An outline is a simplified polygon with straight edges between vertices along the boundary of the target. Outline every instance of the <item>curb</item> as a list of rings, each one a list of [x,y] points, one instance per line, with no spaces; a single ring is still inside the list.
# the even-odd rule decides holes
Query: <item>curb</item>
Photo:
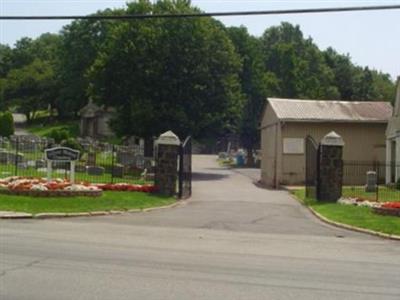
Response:
[[[336,227],[353,231],[367,234],[380,237],[383,238],[393,240],[400,241],[400,236],[388,234],[368,229],[366,229],[346,224],[330,220],[316,211],[311,207],[306,205],[299,199],[289,191],[290,196],[293,198],[304,206],[316,217],[323,222]]]
[[[176,207],[187,203],[183,200],[179,201],[179,200],[169,205],[142,209],[133,209],[122,211],[110,210],[112,211],[97,211],[89,212],[67,213],[43,213],[33,214],[20,212],[4,211],[0,213],[0,219],[48,219],[57,218],[80,217],[92,217],[96,216],[117,215],[134,213],[149,212],[157,210],[167,209]]]
[[[333,221],[327,218],[320,214],[312,208],[308,207],[312,214],[322,221],[336,227],[342,228],[354,231],[368,234],[376,236],[383,238],[400,241],[400,236],[383,233],[376,231],[362,228],[346,224]]]

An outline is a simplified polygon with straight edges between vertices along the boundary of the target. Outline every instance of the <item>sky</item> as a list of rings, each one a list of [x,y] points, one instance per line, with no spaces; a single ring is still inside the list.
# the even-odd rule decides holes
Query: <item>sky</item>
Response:
[[[400,75],[400,10],[386,11],[350,12],[294,15],[254,16],[228,17],[217,18],[228,26],[246,26],[251,34],[259,36],[269,27],[279,25],[282,21],[300,25],[301,29],[306,37],[311,37],[321,50],[331,46],[340,53],[349,54],[355,64],[362,66],[368,66],[391,75],[393,79]],[[0,0],[0,15],[85,15],[107,8],[119,8],[125,6],[126,0]],[[385,5],[400,5],[400,0],[384,1],[350,0],[346,1],[322,0],[229,0],[192,0],[192,4],[207,12],[286,9],[350,6]],[[31,37],[36,37],[45,32],[56,32],[71,21],[0,21],[0,42],[12,45],[19,39],[26,36]]]

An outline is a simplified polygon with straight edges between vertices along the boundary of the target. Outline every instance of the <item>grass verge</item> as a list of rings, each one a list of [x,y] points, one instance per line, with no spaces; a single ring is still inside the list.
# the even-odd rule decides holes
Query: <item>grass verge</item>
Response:
[[[136,192],[113,192],[109,191],[103,193],[102,197],[91,198],[93,197],[68,197],[64,198],[60,197],[35,197],[8,195],[0,195],[0,210],[5,211],[25,212],[34,214],[48,212],[72,213],[73,212],[107,211],[114,210],[122,211],[132,209],[141,209],[164,206],[174,203],[176,199],[172,197],[165,197],[148,193]]]
[[[305,198],[305,189],[300,189],[293,192],[294,195],[303,203],[307,206],[312,207],[317,212],[328,219],[337,222],[361,228],[372,230],[383,233],[395,235],[400,235],[400,217],[384,216],[373,213],[372,209],[367,207],[359,207],[334,203],[317,202],[315,199]]]

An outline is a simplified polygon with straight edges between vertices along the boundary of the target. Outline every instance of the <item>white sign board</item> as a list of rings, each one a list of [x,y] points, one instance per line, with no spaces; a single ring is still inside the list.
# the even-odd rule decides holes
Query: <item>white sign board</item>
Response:
[[[304,139],[302,138],[284,138],[283,141],[283,153],[286,154],[303,154],[304,152]]]
[[[75,174],[75,163],[77,159],[78,161],[80,152],[77,150],[65,147],[54,147],[56,148],[46,149],[45,151],[45,155],[47,162],[47,180],[51,182],[52,166],[52,161],[66,162],[70,162],[70,182],[74,184]]]

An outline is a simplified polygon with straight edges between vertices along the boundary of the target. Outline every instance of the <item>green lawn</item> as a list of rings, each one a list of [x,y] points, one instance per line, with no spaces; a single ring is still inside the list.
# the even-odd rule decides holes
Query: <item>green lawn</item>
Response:
[[[348,197],[356,197],[360,198],[374,201],[379,200],[379,202],[385,202],[400,201],[400,190],[398,190],[394,188],[389,188],[385,186],[379,186],[378,193],[369,193],[365,192],[365,187],[357,186],[353,187],[344,187],[343,190],[343,196]]]
[[[334,203],[330,203],[318,202],[314,199],[306,198],[304,189],[300,189],[293,192],[294,195],[306,205],[311,207],[320,214],[333,221],[380,232],[390,234],[400,235],[400,217],[386,216],[374,214],[371,208],[363,207],[359,207]]]
[[[5,211],[14,211],[31,213],[35,214],[45,212],[68,212],[66,213],[77,212],[104,211],[116,210],[141,209],[153,207],[169,205],[175,202],[176,198],[159,196],[154,194],[138,192],[107,192],[103,192],[102,197],[58,197],[60,198],[17,196],[0,194],[0,210]]]
[[[79,135],[79,126],[77,122],[66,122],[64,123],[58,123],[46,125],[32,125],[27,128],[27,132],[28,131],[33,134],[40,136],[45,136],[50,133],[53,129],[63,129],[69,132],[70,137],[75,137]]]

